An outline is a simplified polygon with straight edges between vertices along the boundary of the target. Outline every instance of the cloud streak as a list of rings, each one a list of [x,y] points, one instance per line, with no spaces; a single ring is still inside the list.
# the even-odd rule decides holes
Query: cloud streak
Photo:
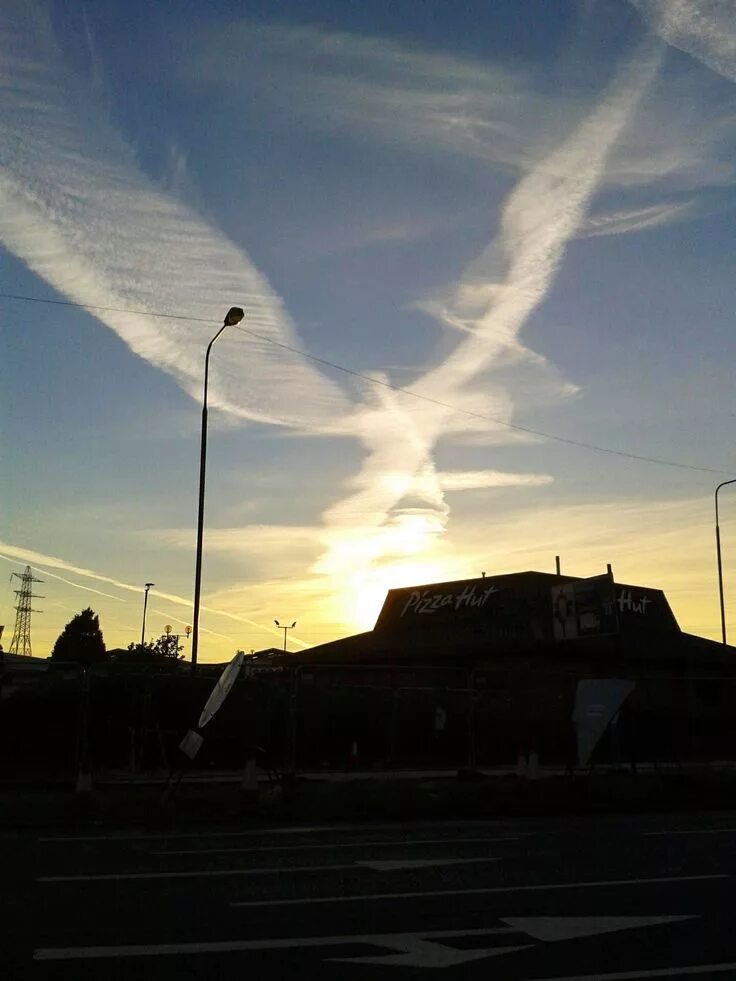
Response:
[[[582,227],[580,235],[587,238],[596,236],[624,234],[641,231],[670,223],[691,215],[694,211],[694,199],[688,201],[665,203],[638,208],[600,214],[591,217]]]
[[[141,590],[140,585],[135,585],[98,573],[86,568],[74,565],[62,559],[0,541],[0,558],[6,561],[28,564],[45,572],[51,569],[59,569],[80,576],[111,585],[121,590],[134,593],[140,596]],[[233,612],[202,604],[202,611],[269,632],[278,637],[279,632],[267,624],[260,623]],[[191,608],[191,600],[174,594],[152,589],[149,595],[174,604]],[[303,647],[309,646],[295,637],[289,639]]]
[[[669,44],[699,60],[712,70],[736,82],[736,7],[732,0],[630,0],[640,12],[651,29]]]
[[[511,419],[511,403],[500,391],[478,393],[474,387],[511,352],[524,351],[518,338],[523,326],[548,293],[569,241],[579,233],[593,195],[604,178],[607,156],[626,127],[659,66],[659,53],[647,48],[626,64],[599,103],[555,150],[519,182],[504,204],[496,237],[467,270],[459,283],[449,290],[441,316],[450,324],[464,326],[465,334],[446,358],[411,385],[413,391],[451,404],[480,410],[503,420]],[[367,572],[378,563],[429,553],[448,520],[449,510],[444,498],[442,477],[436,470],[433,455],[439,439],[468,429],[468,418],[440,405],[411,406],[407,396],[391,392],[376,396],[376,402],[364,411],[362,437],[368,453],[360,472],[352,481],[353,493],[323,514],[331,542],[324,556],[315,564],[315,571],[352,578],[353,589],[360,589]]]
[[[457,408],[511,422],[515,406],[497,374],[513,362],[544,363],[522,343],[523,328],[548,295],[572,238],[626,232],[664,223],[683,214],[690,203],[646,205],[591,217],[593,196],[611,182],[641,184],[684,172],[686,159],[675,142],[639,158],[621,150],[624,135],[657,71],[660,55],[647,46],[628,61],[592,107],[565,103],[555,131],[542,119],[548,103],[535,98],[523,73],[410,49],[385,40],[326,34],[311,28],[273,28],[248,25],[209,39],[218,56],[205,52],[196,59],[198,77],[220,83],[230,44],[255,85],[254,99],[314,120],[319,109],[320,125],[400,138],[409,146],[440,149],[480,162],[489,171],[500,162],[522,175],[501,208],[495,236],[458,279],[424,305],[442,327],[460,328],[449,353],[407,385],[416,393],[452,404],[454,409],[420,402],[398,392],[365,386],[358,403],[296,355],[241,335],[224,336],[212,379],[213,404],[237,417],[356,437],[367,454],[342,496],[323,512],[322,554],[311,565],[314,574],[336,577],[355,593],[378,568],[394,568],[406,576],[423,574],[419,562],[438,554],[450,513],[445,493],[499,487],[543,486],[552,479],[546,474],[507,474],[492,469],[451,473],[437,469],[436,448],[447,437],[500,443],[518,439],[501,426],[461,414]],[[248,326],[273,340],[301,347],[284,305],[247,256],[177,196],[163,192],[146,177],[130,151],[64,65],[41,8],[11,0],[4,46],[10,71],[0,85],[6,108],[0,121],[8,137],[0,151],[7,175],[0,180],[0,238],[55,289],[83,304],[171,310],[210,318],[237,301],[248,309]],[[211,332],[207,327],[119,314],[100,317],[139,355],[173,376],[197,399],[203,350]],[[52,566],[136,592],[139,588],[51,559]],[[228,550],[234,544],[230,529],[208,533],[208,548]],[[204,608],[253,627],[261,625],[231,612]],[[177,158],[175,188],[182,188],[184,151]],[[189,600],[159,593],[170,602],[189,605]],[[243,40],[251,39],[247,58],[241,59]],[[311,548],[311,530],[298,543]]]
[[[552,477],[544,474],[507,473],[491,470],[484,471],[444,472],[438,474],[440,485],[444,491],[456,491],[513,487],[529,487],[549,485],[552,481]]]
[[[179,199],[160,191],[144,174],[131,152],[79,79],[69,72],[57,47],[45,8],[30,0],[6,0],[0,20],[0,53],[4,68],[0,81],[0,125],[4,134],[0,149],[0,241],[56,290],[86,307],[103,306],[176,313],[212,321],[213,326],[116,313],[92,313],[118,334],[136,354],[175,377],[188,393],[199,399],[204,348],[225,311],[235,302],[248,310],[248,326],[268,338],[299,347],[294,327],[280,300],[244,252]],[[300,358],[259,339],[232,332],[222,338],[211,376],[211,404],[243,419],[329,429],[348,405],[342,390]]]

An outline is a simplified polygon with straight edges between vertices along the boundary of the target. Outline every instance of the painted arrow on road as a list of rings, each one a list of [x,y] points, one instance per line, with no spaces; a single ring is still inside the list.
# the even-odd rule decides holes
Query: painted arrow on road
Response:
[[[425,938],[431,934],[395,934],[371,937],[370,943],[391,948],[402,952],[394,954],[328,959],[345,963],[430,968],[442,968],[455,966],[467,962],[529,949],[532,945],[498,947],[470,950],[453,948]],[[692,915],[673,916],[617,916],[501,918],[511,929],[528,935],[538,940],[550,942],[586,937],[623,930],[666,924],[697,918]],[[450,939],[464,935],[459,932],[434,933],[434,936]],[[481,934],[485,931],[470,931],[465,936]]]
[[[628,916],[542,917],[502,918],[502,922],[538,940],[549,942],[561,941],[630,929],[666,924],[697,918],[697,915],[677,915],[673,916]]]
[[[375,937],[369,942],[392,947],[403,952],[394,954],[343,958],[327,958],[332,962],[428,968],[438,969],[455,966],[468,962],[528,949],[534,945],[526,945],[467,950],[452,948],[445,945],[421,938],[415,934],[408,934],[403,937],[399,934],[384,938]]]
[[[524,933],[538,940],[554,942],[621,930],[673,923],[696,918],[697,914],[680,916],[607,917],[549,917],[503,918],[504,927],[383,934],[372,934],[268,939],[264,940],[229,940],[149,944],[36,949],[33,955],[34,960],[66,960],[206,954],[241,951],[274,951],[290,949],[321,948],[351,945],[367,945],[384,948],[388,953],[378,955],[325,959],[347,963],[428,968],[442,968],[533,948],[533,944],[461,950],[447,945],[444,941]]]

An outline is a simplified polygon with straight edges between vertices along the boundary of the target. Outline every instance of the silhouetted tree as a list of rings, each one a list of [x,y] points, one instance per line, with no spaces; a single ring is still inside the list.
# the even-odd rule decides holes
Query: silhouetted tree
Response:
[[[67,624],[55,643],[51,656],[51,660],[66,662],[77,662],[84,665],[89,665],[102,662],[108,659],[103,637],[100,627],[98,615],[90,608],[86,608],[79,613]]]
[[[117,654],[115,660],[119,662],[149,662],[164,661],[168,662],[183,658],[180,653],[184,647],[178,643],[179,639],[177,635],[163,635],[156,642],[136,643],[131,643],[125,651]]]

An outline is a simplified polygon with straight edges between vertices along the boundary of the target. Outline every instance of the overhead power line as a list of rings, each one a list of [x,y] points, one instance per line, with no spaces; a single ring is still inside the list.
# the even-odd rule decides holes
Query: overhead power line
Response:
[[[647,463],[692,471],[732,476],[734,472],[716,468],[684,463],[611,448],[512,423],[486,414],[472,411],[391,383],[324,358],[312,354],[242,326],[234,326],[237,330],[317,364],[328,367],[369,383],[454,412],[465,416],[492,423],[500,427],[586,450]],[[0,299],[5,299],[77,308],[83,310],[126,314],[209,324],[213,323],[212,319],[187,315],[171,314],[114,307],[82,304],[77,302],[0,292]]]

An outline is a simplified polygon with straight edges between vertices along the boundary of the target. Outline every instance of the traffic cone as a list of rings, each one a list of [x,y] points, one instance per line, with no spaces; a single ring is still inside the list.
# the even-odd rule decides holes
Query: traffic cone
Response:
[[[350,765],[354,767],[358,766],[358,748],[357,741],[353,741],[351,746],[350,761]]]

